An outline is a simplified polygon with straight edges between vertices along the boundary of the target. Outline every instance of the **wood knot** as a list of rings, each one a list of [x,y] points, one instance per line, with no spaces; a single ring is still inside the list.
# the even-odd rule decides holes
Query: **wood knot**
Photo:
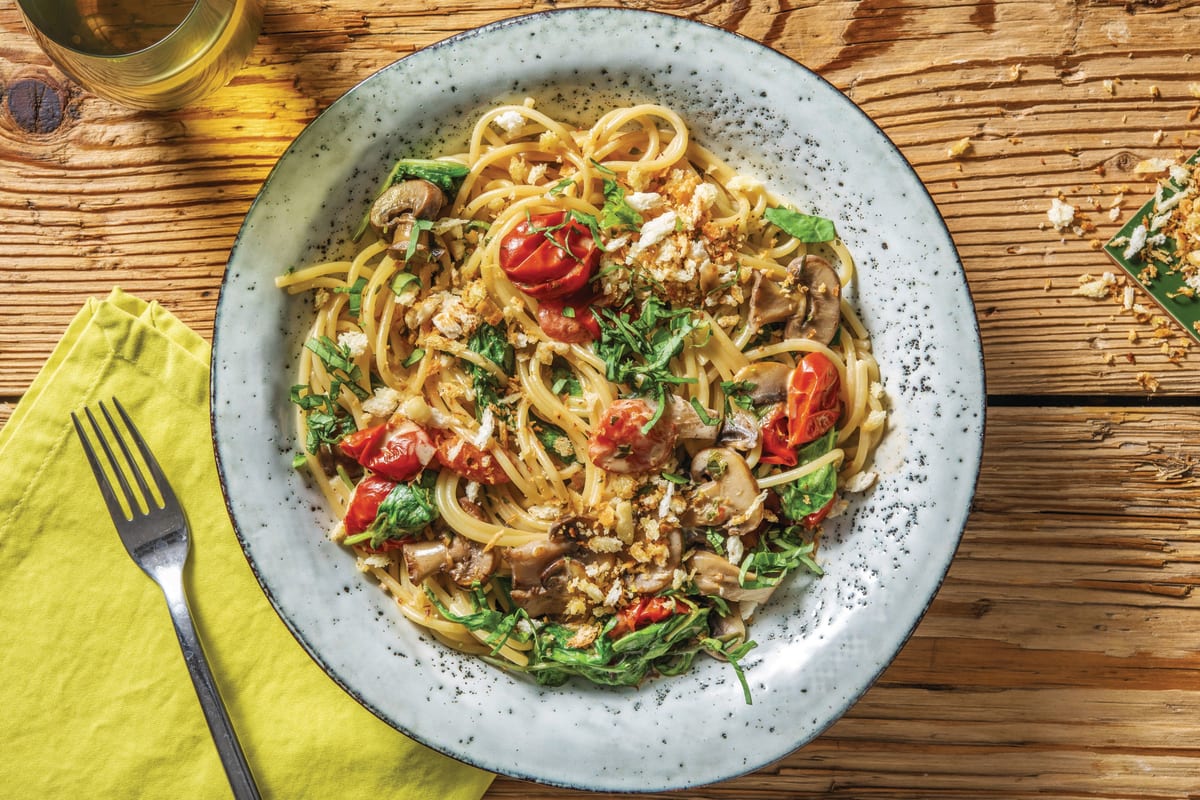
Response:
[[[1128,151],[1124,151],[1108,159],[1107,166],[1121,172],[1132,172],[1140,160],[1138,156]]]
[[[64,120],[65,104],[63,95],[58,88],[38,78],[27,78],[16,81],[7,88],[7,105],[11,117],[22,130],[33,134],[48,134],[58,129]]]

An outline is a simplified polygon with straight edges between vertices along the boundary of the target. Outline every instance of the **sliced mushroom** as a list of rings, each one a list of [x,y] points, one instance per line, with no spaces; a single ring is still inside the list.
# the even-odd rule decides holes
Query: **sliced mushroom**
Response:
[[[701,550],[695,552],[689,560],[689,566],[694,572],[694,582],[697,589],[705,595],[716,595],[730,601],[761,603],[766,601],[774,591],[774,587],[766,587],[758,589],[747,589],[741,586],[739,579],[739,568],[721,556],[709,551]]]
[[[733,383],[748,383],[749,387],[743,394],[750,398],[755,405],[763,405],[780,402],[786,399],[788,384],[793,368],[784,363],[772,361],[755,361],[737,371],[733,377]]]
[[[761,428],[758,418],[752,413],[739,407],[732,407],[721,423],[721,428],[716,440],[718,445],[744,451],[749,451],[757,445],[761,436]]]
[[[426,578],[447,568],[451,563],[447,546],[441,541],[418,541],[406,542],[402,547],[402,553],[407,572],[411,581],[415,584],[423,582]]]
[[[668,408],[667,412],[675,426],[678,439],[687,440],[699,440],[710,444],[717,438],[720,422],[705,423],[691,403],[675,395],[670,395]],[[706,410],[710,418],[718,417],[717,412]]]
[[[736,647],[745,642],[747,631],[740,604],[736,602],[730,602],[728,614],[724,616],[713,614],[709,616],[709,625],[712,636],[727,645]]]
[[[412,583],[420,583],[432,575],[447,571],[458,585],[468,587],[477,582],[481,583],[487,580],[496,569],[498,561],[494,551],[487,550],[482,546],[463,537],[455,536],[448,543],[443,540],[406,542],[401,549],[406,569]]]
[[[755,330],[767,325],[804,314],[804,297],[787,291],[762,270],[755,270],[754,275],[754,284],[750,290],[750,310],[746,317],[746,324]]]
[[[766,492],[759,487],[745,460],[734,450],[721,447],[702,450],[693,458],[691,473],[694,481],[709,475],[710,480],[698,486],[692,496],[693,502],[683,520],[684,525],[695,527],[725,526],[731,533],[745,533],[753,530],[761,523]]]
[[[409,250],[413,226],[418,219],[430,220],[436,218],[446,201],[445,194],[435,185],[422,179],[412,179],[393,185],[377,198],[370,211],[370,222],[381,237],[390,240],[389,252],[394,258],[404,259]],[[424,235],[419,238],[418,247],[424,247]]]
[[[628,581],[628,588],[635,593],[651,595],[656,594],[672,586],[676,570],[680,567],[683,548],[682,534],[678,528],[673,528],[667,535],[667,543],[668,553],[666,561],[660,565],[655,565],[652,569],[634,576]]]
[[[511,569],[514,589],[532,589],[540,584],[542,574],[551,563],[573,551],[577,545],[569,541],[555,540],[546,541],[540,540],[503,550],[503,557]]]
[[[841,285],[837,274],[828,261],[818,256],[806,254],[795,259],[788,265],[788,269],[807,298],[807,313],[797,315],[790,319],[785,329],[785,335],[789,338],[807,338],[826,345],[831,341],[840,323],[840,299]]]
[[[537,585],[522,589],[514,588],[510,594],[514,602],[533,617],[546,616],[557,616],[564,613],[570,597],[570,587],[572,579],[586,577],[583,565],[574,559],[567,557],[561,557],[549,563],[539,576]]]
[[[487,548],[480,544],[461,536],[456,536],[447,550],[452,564],[449,568],[450,577],[460,586],[465,588],[477,583],[483,583],[493,574],[498,565],[498,558],[495,551]]]

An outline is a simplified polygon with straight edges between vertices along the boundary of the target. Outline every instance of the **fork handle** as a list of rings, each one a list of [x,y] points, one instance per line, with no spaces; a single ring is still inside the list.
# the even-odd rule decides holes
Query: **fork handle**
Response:
[[[212,673],[202,649],[184,591],[181,569],[160,570],[156,578],[165,596],[168,607],[190,676],[235,798],[239,800],[260,800],[260,794],[216,686]]]

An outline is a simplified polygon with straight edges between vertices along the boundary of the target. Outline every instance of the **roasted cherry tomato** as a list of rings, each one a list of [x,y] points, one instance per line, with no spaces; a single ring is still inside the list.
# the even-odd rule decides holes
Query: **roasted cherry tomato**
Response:
[[[348,535],[358,534],[368,529],[376,518],[380,504],[397,484],[393,481],[373,475],[367,475],[355,486],[343,523]]]
[[[840,378],[836,366],[823,354],[813,352],[804,357],[793,372],[788,387],[787,400],[788,433],[787,444],[793,448],[810,442],[820,437],[834,426],[841,415]]]
[[[831,498],[823,507],[812,513],[805,516],[800,522],[805,528],[812,529],[818,526],[828,515],[832,509],[836,498]]]
[[[550,338],[567,343],[586,343],[599,339],[601,335],[600,328],[595,316],[590,307],[591,297],[578,297],[576,298],[546,299],[539,303],[537,315],[539,325]],[[572,309],[573,316],[568,316],[563,312],[567,308]]]
[[[618,610],[617,615],[618,621],[607,635],[614,639],[654,623],[662,621],[679,612],[678,604],[674,598],[666,597],[645,597]]]
[[[435,443],[426,431],[418,425],[408,420],[388,422],[358,431],[347,436],[340,443],[341,450],[364,467],[381,476],[397,482],[410,480],[432,461],[436,453]]]
[[[453,434],[440,439],[437,445],[437,459],[442,465],[468,480],[487,485],[495,485],[510,482],[510,478],[492,453],[481,449],[457,434]]]
[[[788,445],[788,420],[785,414],[785,404],[778,403],[765,413],[760,423],[762,438],[762,454],[760,458],[760,463],[776,464],[788,467],[796,466],[798,462],[798,455],[795,448]]]
[[[561,212],[532,216],[515,227],[501,242],[500,265],[511,281],[520,289],[530,295],[541,300],[565,297],[584,290],[598,266],[601,253],[588,227]]]
[[[617,399],[601,414],[589,441],[588,454],[593,463],[605,470],[621,473],[637,473],[649,471],[664,463],[670,456],[677,437],[677,427],[668,414],[663,414],[647,433],[642,430],[654,416],[655,408],[647,401],[640,399]]]

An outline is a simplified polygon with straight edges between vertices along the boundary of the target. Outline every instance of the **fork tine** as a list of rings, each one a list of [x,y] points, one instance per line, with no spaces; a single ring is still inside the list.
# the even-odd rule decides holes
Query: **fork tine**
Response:
[[[170,484],[162,470],[160,465],[131,419],[117,398],[113,396],[112,401],[133,439],[163,499],[163,505],[175,503],[176,499]]]
[[[153,507],[161,508],[154,496],[125,439],[103,402],[99,402],[99,407],[123,454],[133,476],[138,485],[145,500],[147,512]],[[127,429],[133,437],[156,482],[160,486],[166,483],[154,468],[151,455],[128,416],[123,414],[122,417],[125,422]],[[112,400],[119,408],[119,404],[114,396]]]
[[[100,460],[92,446],[82,424],[76,414],[72,411],[71,416],[80,441],[99,488],[113,519],[131,520],[132,516],[122,506],[109,479],[104,471]],[[95,418],[84,408],[93,427],[94,434],[107,452],[108,448],[96,425]],[[124,479],[120,470],[115,468],[110,451],[107,453],[110,465],[123,484]],[[126,487],[124,496],[130,503],[130,509],[136,509],[136,505],[131,501]]]

